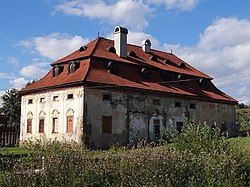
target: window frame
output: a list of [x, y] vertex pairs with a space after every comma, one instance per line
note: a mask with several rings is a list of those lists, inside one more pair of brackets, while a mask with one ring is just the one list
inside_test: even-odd
[[[44, 133], [45, 131], [45, 119], [44, 118], [40, 118], [39, 121], [39, 125], [38, 132], [40, 133]], [[42, 122], [44, 123], [41, 123]]]
[[26, 125], [27, 131], [26, 132], [30, 134], [32, 134], [32, 118], [28, 118], [27, 121], [27, 127]]
[[28, 104], [33, 104], [33, 99], [28, 99]]
[[[67, 94], [67, 100], [73, 100], [74, 98], [74, 94]], [[70, 96], [70, 97], [69, 98], [69, 96]], [[72, 97], [71, 98], [71, 96], [72, 96]]]
[[108, 116], [102, 115], [102, 128], [101, 133], [105, 135], [107, 135], [112, 134], [113, 130], [112, 129], [113, 123], [112, 125], [113, 119], [113, 117], [112, 116]]

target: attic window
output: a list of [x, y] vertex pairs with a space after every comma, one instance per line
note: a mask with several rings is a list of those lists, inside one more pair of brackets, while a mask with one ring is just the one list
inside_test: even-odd
[[68, 68], [69, 74], [73, 73], [79, 68], [80, 64], [79, 62], [70, 62]]
[[181, 74], [180, 74], [177, 76], [178, 80], [184, 80], [186, 78], [185, 75]]
[[33, 99], [29, 99], [28, 102], [28, 104], [33, 104]]
[[115, 47], [112, 46], [107, 49], [107, 50], [112, 53], [116, 53], [116, 51]]
[[53, 69], [53, 77], [56, 77], [60, 75], [63, 71], [64, 67], [60, 65], [56, 65]]
[[136, 53], [133, 51], [129, 51], [128, 54], [129, 56], [133, 57], [137, 57]]
[[166, 59], [165, 58], [164, 63], [167, 64], [171, 65], [172, 63], [170, 59]]
[[186, 67], [185, 63], [181, 62], [183, 63], [181, 63], [178, 65], [182, 68], [185, 68]]
[[157, 57], [154, 56], [150, 56], [150, 60], [157, 62], [158, 61]]
[[149, 77], [149, 70], [148, 72], [147, 68], [141, 68], [140, 73], [144, 79], [148, 79]]
[[198, 81], [198, 85], [201, 87], [207, 87], [207, 80], [203, 78], [199, 78]]
[[118, 66], [116, 62], [111, 61], [107, 63], [107, 68], [109, 72], [109, 73], [114, 74], [116, 74], [118, 71]]
[[79, 48], [79, 52], [82, 52], [86, 50], [87, 48], [87, 46], [82, 46]]

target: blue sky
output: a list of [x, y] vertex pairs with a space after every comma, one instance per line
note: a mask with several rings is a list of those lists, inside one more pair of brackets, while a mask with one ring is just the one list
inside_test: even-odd
[[241, 102], [250, 103], [250, 0], [140, 0], [106, 0], [39, 0], [7, 0], [1, 2], [0, 13], [0, 95], [7, 89], [14, 87], [21, 88], [28, 81], [41, 78], [50, 68], [50, 63], [83, 45], [95, 38], [99, 32], [101, 36], [112, 38], [112, 31], [115, 25], [126, 26], [129, 30], [128, 39], [130, 43], [139, 44], [144, 38], [150, 38], [155, 48], [167, 51], [173, 50], [173, 52], [195, 67], [214, 77], [214, 83], [221, 89]]

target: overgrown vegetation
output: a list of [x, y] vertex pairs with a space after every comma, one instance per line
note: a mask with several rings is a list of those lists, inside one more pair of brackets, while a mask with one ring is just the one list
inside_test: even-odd
[[236, 117], [237, 123], [239, 126], [239, 135], [244, 136], [250, 136], [250, 108], [245, 108], [241, 109], [237, 109], [236, 112]]
[[32, 156], [24, 158], [17, 159], [13, 168], [7, 170], [3, 170], [0, 174], [0, 186], [76, 186], [238, 186], [249, 186], [249, 177], [250, 167], [248, 158], [245, 157], [243, 149], [238, 145], [237, 141], [229, 141], [219, 136], [218, 129], [211, 130], [205, 125], [188, 124], [183, 130], [183, 133], [175, 137], [170, 147], [168, 143], [157, 147], [142, 147], [137, 149], [115, 148], [108, 151], [88, 151], [77, 145], [55, 142], [40, 142], [27, 145], [32, 152]]

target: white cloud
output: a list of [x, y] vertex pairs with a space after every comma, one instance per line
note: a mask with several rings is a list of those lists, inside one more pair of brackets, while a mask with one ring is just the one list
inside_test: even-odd
[[13, 57], [8, 57], [7, 61], [9, 62], [7, 63], [14, 65], [15, 67], [19, 67], [19, 59], [15, 57], [11, 56]]
[[85, 1], [81, 0], [75, 0], [71, 1], [67, 1], [63, 3], [56, 6], [55, 8], [55, 12], [62, 12], [68, 15], [72, 15], [86, 17], [91, 19], [95, 19], [107, 22], [112, 25], [116, 24], [120, 24], [124, 26], [127, 26], [140, 31], [147, 27], [148, 23], [146, 19], [147, 15], [150, 14], [151, 10], [149, 6], [142, 0], [121, 0], [117, 1], [112, 4], [109, 4], [102, 0]]
[[20, 78], [16, 78], [12, 80], [10, 80], [10, 84], [15, 88], [19, 89], [22, 88], [27, 84], [28, 80], [24, 79], [26, 78], [21, 77]]
[[34, 51], [38, 53], [43, 57], [50, 58], [48, 59], [55, 60], [61, 58], [77, 49], [81, 46], [84, 45], [89, 42], [89, 40], [80, 36], [71, 36], [67, 34], [57, 33], [52, 33], [52, 34], [45, 36], [43, 36], [31, 38], [27, 40], [23, 40], [19, 42], [19, 45], [24, 47], [29, 50]]
[[38, 79], [45, 75], [48, 71], [49, 63], [45, 63], [47, 62], [43, 63], [38, 63], [31, 65], [26, 66], [21, 69], [20, 74], [25, 77], [27, 78]]
[[214, 22], [200, 35], [200, 39], [196, 46], [189, 47], [178, 45], [173, 45], [165, 44], [164, 48], [168, 50], [173, 49], [174, 53], [175, 53], [194, 66], [206, 73], [213, 76], [215, 79], [214, 81], [217, 86], [227, 93], [232, 95], [241, 102], [250, 103], [250, 51], [250, 20], [231, 18], [220, 18]]
[[163, 5], [161, 4], [165, 5], [168, 10], [171, 9], [187, 10], [191, 10], [192, 9], [198, 4], [199, 0], [148, 0], [148, 2], [152, 4]]

